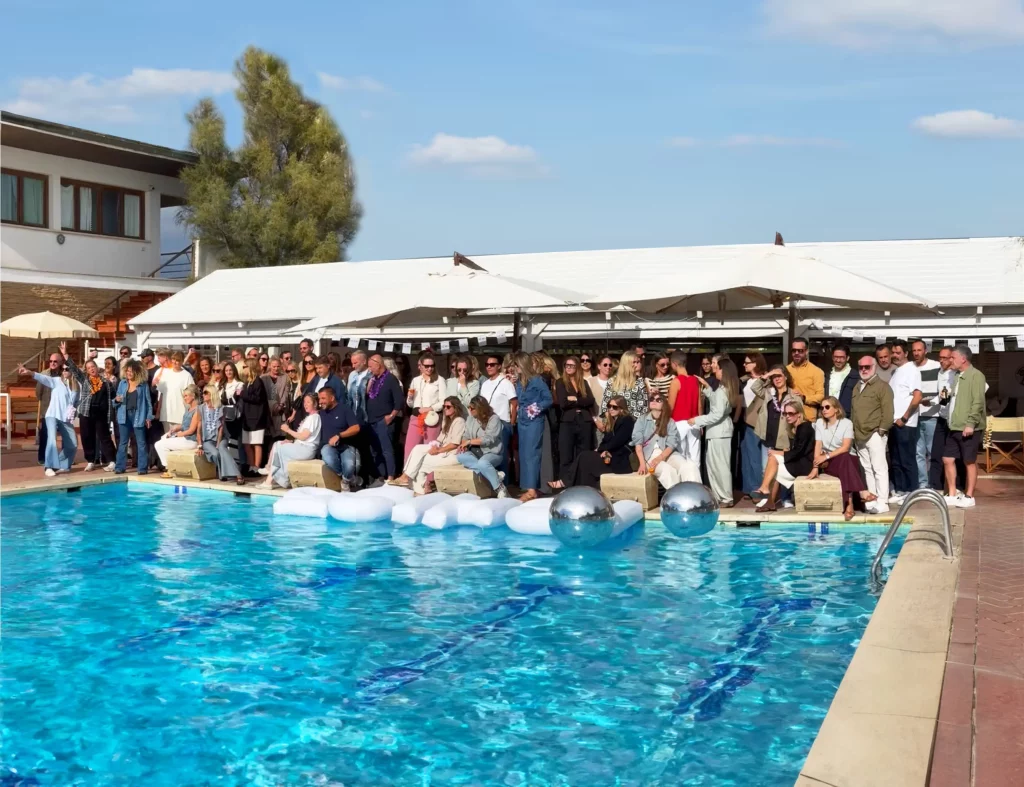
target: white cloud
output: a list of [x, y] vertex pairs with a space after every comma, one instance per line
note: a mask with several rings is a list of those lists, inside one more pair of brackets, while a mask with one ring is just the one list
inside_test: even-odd
[[954, 40], [972, 44], [1024, 40], [1024, 7], [1019, 0], [764, 0], [763, 8], [771, 27], [778, 32], [793, 33], [850, 47], [870, 48], [914, 40], [934, 43], [941, 40]]
[[697, 147], [706, 144], [732, 148], [747, 147], [840, 147], [844, 144], [840, 140], [816, 137], [785, 137], [772, 135], [754, 134], [733, 134], [722, 138], [704, 141], [697, 138], [685, 136], [672, 137], [666, 140], [668, 147], [684, 149]]
[[971, 109], [944, 112], [920, 117], [912, 122], [913, 128], [932, 136], [951, 138], [1024, 138], [1024, 121], [997, 116], [991, 113]]
[[414, 145], [407, 158], [410, 162], [419, 166], [442, 166], [462, 169], [473, 175], [488, 177], [534, 177], [547, 174], [547, 168], [541, 164], [535, 150], [529, 146], [512, 144], [497, 136], [463, 137], [438, 132], [427, 145]]
[[125, 76], [107, 79], [102, 79], [87, 73], [68, 79], [53, 77], [29, 78], [17, 82], [18, 92], [14, 99], [4, 102], [5, 109], [16, 113], [66, 121], [101, 120], [107, 122], [134, 122], [142, 119], [139, 105], [149, 101], [171, 97], [184, 97], [223, 93], [233, 89], [236, 83], [232, 74], [225, 72], [184, 69], [154, 69], [136, 68]]
[[317, 76], [322, 87], [332, 90], [345, 91], [380, 92], [387, 92], [388, 88], [380, 82], [368, 76], [347, 77], [329, 74], [324, 72], [318, 72]]

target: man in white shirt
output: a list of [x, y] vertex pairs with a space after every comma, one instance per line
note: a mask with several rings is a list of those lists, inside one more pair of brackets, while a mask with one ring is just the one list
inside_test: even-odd
[[941, 371], [940, 362], [927, 358], [927, 346], [923, 340], [917, 339], [911, 343], [911, 351], [914, 365], [920, 372], [922, 397], [918, 413], [919, 418], [916, 451], [916, 459], [918, 478], [918, 488], [929, 488], [929, 463], [936, 430], [940, 406], [939, 397], [939, 375]]
[[[929, 471], [928, 475], [929, 487], [940, 491], [945, 490], [945, 481], [942, 457], [944, 445], [949, 432], [948, 424], [950, 399], [954, 386], [956, 372], [952, 367], [952, 347], [942, 347], [939, 353], [938, 362], [940, 367], [937, 379], [938, 394], [935, 400], [939, 406], [935, 422], [935, 431], [930, 453]], [[964, 476], [962, 462], [957, 466], [958, 474], [958, 489], [962, 489]]]
[[502, 372], [502, 359], [495, 355], [489, 355], [485, 362], [485, 369], [486, 379], [481, 383], [480, 396], [487, 400], [494, 412], [502, 422], [502, 435], [503, 455], [500, 470], [507, 471], [509, 450], [516, 418], [517, 398], [515, 388]]
[[920, 372], [911, 360], [907, 342], [900, 340], [892, 344], [891, 354], [894, 370], [889, 381], [893, 394], [894, 422], [889, 443], [890, 447], [893, 487], [889, 503], [901, 504], [906, 495], [918, 488], [918, 476], [917, 457], [918, 408], [922, 398]]

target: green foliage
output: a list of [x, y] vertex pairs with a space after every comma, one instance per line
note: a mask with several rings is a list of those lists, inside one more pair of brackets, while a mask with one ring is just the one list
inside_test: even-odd
[[202, 99], [187, 117], [190, 125], [190, 148], [200, 156], [197, 164], [185, 168], [181, 176], [186, 188], [186, 203], [177, 216], [203, 242], [219, 248], [224, 263], [236, 268], [339, 261], [357, 232], [362, 210], [355, 198], [355, 178], [346, 141], [326, 109], [306, 97], [290, 77], [286, 63], [275, 56], [250, 46], [236, 64], [237, 92], [244, 113], [244, 142], [234, 153], [226, 146], [224, 119], [210, 98]]

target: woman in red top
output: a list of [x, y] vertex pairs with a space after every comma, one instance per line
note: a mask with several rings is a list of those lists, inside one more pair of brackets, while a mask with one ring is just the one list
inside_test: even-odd
[[668, 401], [673, 420], [680, 435], [682, 446], [680, 454], [683, 458], [700, 464], [700, 430], [689, 426], [688, 420], [702, 414], [702, 402], [701, 387], [697, 378], [688, 374], [686, 369], [687, 353], [680, 351], [674, 351], [669, 358], [675, 376], [669, 388]]

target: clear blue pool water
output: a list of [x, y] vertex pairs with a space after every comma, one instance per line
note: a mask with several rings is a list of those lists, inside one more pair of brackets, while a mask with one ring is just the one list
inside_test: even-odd
[[548, 538], [466, 528], [443, 532], [273, 517], [269, 501], [194, 490], [183, 496], [139, 484], [6, 499], [2, 506], [2, 785], [532, 785], [790, 785], [796, 776], [875, 604], [867, 568], [883, 533], [877, 529], [835, 528], [826, 535], [801, 526], [753, 530], [722, 528], [703, 538], [681, 541], [652, 523], [615, 548], [578, 555]]

